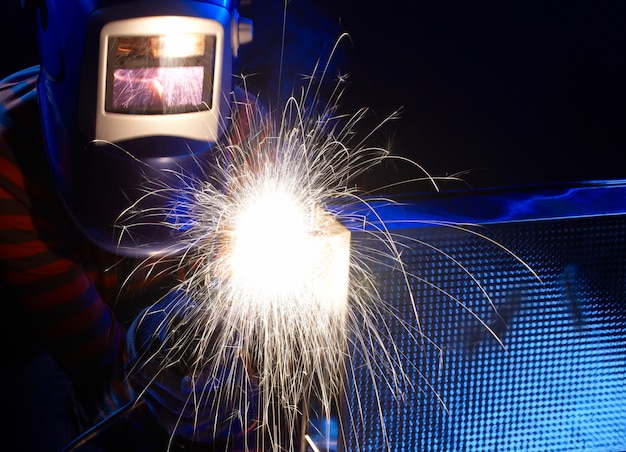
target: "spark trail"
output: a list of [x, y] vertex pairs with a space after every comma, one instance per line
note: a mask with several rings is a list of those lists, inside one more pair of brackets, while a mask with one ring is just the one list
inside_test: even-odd
[[[185, 269], [187, 276], [176, 289], [193, 302], [171, 319], [170, 362], [187, 362], [192, 385], [207, 385], [206, 381], [219, 381], [221, 387], [233, 389], [222, 394], [214, 407], [235, 406], [232, 415], [246, 425], [258, 417], [257, 436], [269, 442], [262, 449], [298, 451], [309, 438], [301, 428], [302, 416], [314, 399], [321, 407], [322, 415], [327, 415], [340, 404], [354, 353], [368, 367], [376, 391], [391, 390], [400, 396], [404, 388], [415, 383], [406, 381], [403, 367], [410, 364], [394, 344], [393, 336], [384, 319], [394, 311], [379, 295], [371, 266], [383, 264], [398, 272], [405, 283], [407, 298], [413, 306], [414, 318], [400, 320], [409, 336], [421, 344], [430, 340], [422, 334], [416, 302], [412, 294], [412, 281], [429, 282], [409, 273], [402, 258], [403, 241], [388, 231], [372, 200], [354, 186], [354, 180], [393, 157], [386, 149], [365, 146], [374, 130], [359, 138], [357, 127], [367, 113], [365, 109], [347, 117], [336, 114], [343, 87], [339, 84], [327, 104], [319, 110], [318, 95], [311, 80], [298, 97], [292, 97], [274, 114], [268, 114], [250, 97], [238, 98], [236, 125], [215, 149], [216, 161], [204, 169], [206, 177], [188, 182], [182, 190], [157, 189], [158, 196], [170, 196], [177, 204], [173, 210], [179, 217], [172, 227], [179, 229], [185, 252], [175, 259], [176, 267]], [[368, 240], [350, 241], [350, 233], [343, 224], [355, 224], [378, 245], [368, 246]], [[435, 181], [417, 163], [407, 162], [436, 187]], [[480, 281], [466, 270], [469, 279], [480, 288]], [[445, 293], [465, 310], [462, 300]], [[381, 428], [384, 432], [384, 418], [380, 412]], [[483, 290], [486, 302], [491, 303], [489, 295]], [[461, 269], [463, 264], [450, 257]], [[200, 403], [190, 398], [189, 405]]]
[[[215, 359], [214, 373], [232, 361], [232, 350], [249, 363], [261, 396], [260, 411], [261, 427], [269, 432], [271, 446], [297, 450], [300, 446], [295, 443], [302, 412], [311, 400], [319, 401], [324, 414], [328, 415], [342, 395], [349, 341], [354, 331], [371, 328], [360, 335], [373, 348], [367, 352], [375, 356], [382, 345], [373, 322], [363, 321], [371, 318], [376, 302], [371, 278], [359, 252], [350, 248], [350, 233], [342, 224], [350, 215], [345, 205], [362, 201], [357, 191], [349, 186], [355, 177], [374, 166], [387, 156], [387, 151], [351, 143], [355, 126], [365, 112], [360, 112], [344, 121], [329, 107], [317, 115], [303, 106], [309, 92], [304, 92], [301, 99], [291, 98], [280, 113], [279, 121], [274, 121], [253, 103], [243, 102], [239, 107], [251, 129], [246, 131], [234, 130], [219, 153], [223, 157], [217, 167], [224, 182], [222, 190], [207, 182], [189, 187], [190, 201], [183, 209], [188, 212], [186, 253], [180, 263], [194, 269], [180, 287], [196, 304], [187, 321], [193, 331], [187, 338], [195, 338], [194, 362], [203, 363], [204, 357], [225, 351]], [[225, 386], [241, 386], [241, 382], [229, 382]], [[388, 354], [387, 362], [397, 359]], [[217, 345], [214, 332], [219, 332]]]

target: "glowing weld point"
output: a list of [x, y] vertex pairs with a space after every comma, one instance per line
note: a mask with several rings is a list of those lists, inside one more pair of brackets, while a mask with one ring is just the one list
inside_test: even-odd
[[275, 288], [287, 292], [291, 292], [301, 285], [305, 279], [310, 264], [312, 249], [308, 234], [310, 228], [307, 221], [309, 217], [300, 204], [286, 193], [268, 189], [251, 202], [247, 203], [237, 222], [232, 259], [233, 276], [237, 279], [237, 284], [250, 288], [265, 291]]
[[310, 203], [304, 203], [288, 190], [270, 186], [258, 193], [251, 195], [252, 199], [242, 204], [246, 207], [239, 212], [231, 238], [228, 268], [231, 284], [251, 301], [255, 300], [259, 303], [274, 303], [281, 300], [303, 303], [302, 308], [318, 308], [328, 312], [343, 313], [346, 309], [350, 252], [350, 232], [329, 213]]

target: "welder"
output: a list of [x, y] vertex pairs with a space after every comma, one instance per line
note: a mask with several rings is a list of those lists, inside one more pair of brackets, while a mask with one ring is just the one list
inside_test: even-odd
[[177, 227], [172, 227], [167, 196], [148, 196], [159, 187], [173, 188], [189, 179], [210, 176], [203, 162], [211, 162], [213, 146], [229, 128], [240, 127], [237, 113], [242, 93], [234, 87], [232, 73], [239, 46], [251, 40], [251, 22], [239, 16], [237, 0], [22, 0], [24, 6], [37, 20], [40, 65], [12, 75], [0, 82], [0, 286], [3, 303], [4, 372], [2, 379], [3, 420], [0, 427], [4, 441], [23, 443], [23, 450], [59, 450], [86, 428], [142, 394], [150, 402], [128, 422], [124, 445], [114, 433], [100, 440], [100, 447], [124, 450], [136, 438], [135, 450], [150, 450], [159, 437], [145, 434], [152, 428], [168, 437], [181, 436], [184, 440], [209, 443], [244, 434], [247, 425], [231, 425], [223, 430], [198, 428], [233, 414], [181, 409], [184, 370], [152, 384], [155, 376], [146, 374], [128, 378], [129, 357], [136, 362], [143, 346], [159, 338], [158, 321], [138, 323], [148, 313], [168, 310], [168, 297], [154, 308], [180, 278], [159, 268], [180, 250]]

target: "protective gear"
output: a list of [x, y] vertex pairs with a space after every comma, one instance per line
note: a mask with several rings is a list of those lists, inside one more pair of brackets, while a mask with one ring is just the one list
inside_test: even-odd
[[212, 145], [219, 140], [228, 124], [233, 60], [237, 55], [239, 45], [251, 40], [252, 29], [249, 20], [238, 17], [237, 0], [82, 0], [30, 0], [37, 6], [41, 68], [38, 90], [44, 138], [55, 184], [70, 214], [88, 238], [101, 247], [114, 253], [141, 257], [177, 251], [176, 233], [179, 228], [168, 212], [175, 208], [175, 193], [180, 186], [206, 172], [200, 161], [213, 161]]
[[[181, 292], [172, 292], [161, 302], [144, 310], [134, 321], [128, 331], [127, 344], [128, 359], [126, 369], [133, 390], [139, 398], [145, 401], [159, 423], [171, 435], [178, 435], [185, 439], [197, 442], [211, 442], [242, 436], [255, 423], [258, 389], [255, 379], [249, 372], [245, 362], [234, 350], [229, 362], [213, 363], [217, 356], [223, 357], [224, 353], [214, 350], [215, 340], [209, 341], [208, 353], [216, 356], [204, 356], [205, 363], [200, 365], [198, 357], [188, 352], [194, 348], [192, 327], [186, 323], [190, 309], [194, 309], [193, 303]], [[212, 339], [220, 333], [218, 329]]]

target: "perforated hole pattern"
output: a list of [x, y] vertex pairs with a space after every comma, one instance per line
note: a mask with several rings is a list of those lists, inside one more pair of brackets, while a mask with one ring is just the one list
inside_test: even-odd
[[[473, 230], [492, 238], [522, 259], [537, 275], [504, 250], [478, 235], [446, 227], [421, 228], [405, 231], [403, 259], [412, 275], [411, 284], [424, 336], [433, 342], [413, 340], [399, 321], [390, 315], [386, 319], [396, 343], [406, 356], [404, 369], [412, 385], [404, 385], [401, 402], [387, 389], [378, 392], [358, 353], [353, 353], [353, 374], [344, 421], [351, 424], [345, 438], [348, 451], [626, 451], [626, 216], [499, 224]], [[404, 320], [412, 320], [412, 308], [401, 273], [381, 265], [374, 268], [382, 296]], [[501, 345], [472, 314], [470, 310], [491, 326]], [[433, 246], [420, 245], [415, 239]]]

